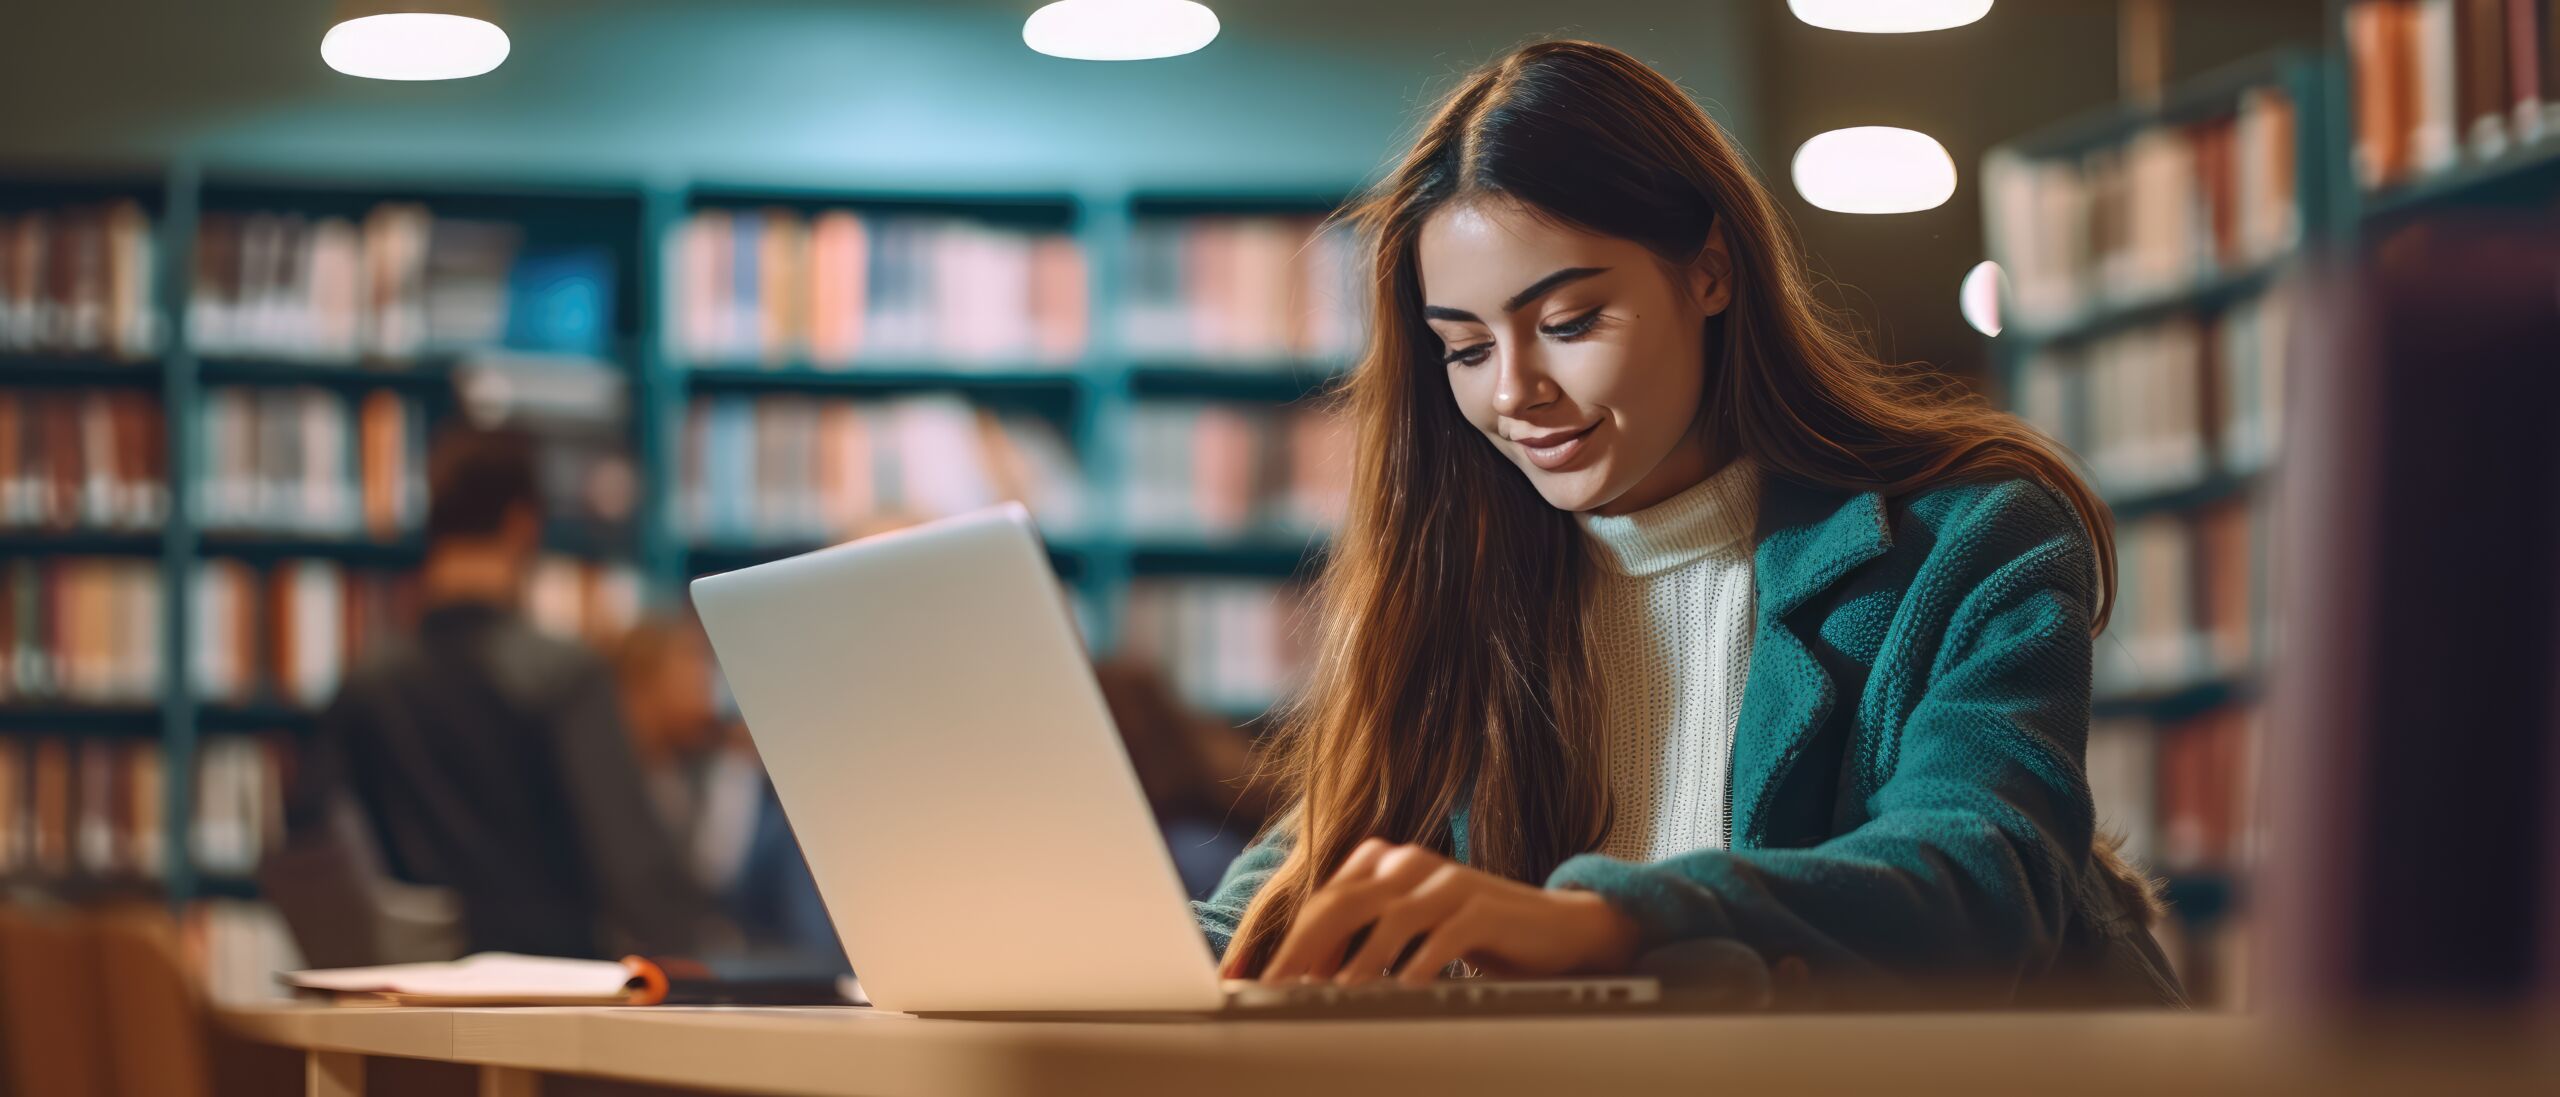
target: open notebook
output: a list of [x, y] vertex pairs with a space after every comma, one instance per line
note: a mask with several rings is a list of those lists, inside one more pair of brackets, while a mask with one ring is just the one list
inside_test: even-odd
[[417, 1006], [580, 1005], [652, 1005], [669, 1002], [752, 1002], [768, 1004], [868, 1004], [852, 976], [794, 965], [707, 964], [697, 960], [630, 956], [618, 961], [566, 959], [484, 951], [456, 961], [284, 972], [278, 978], [293, 988], [333, 995], [339, 1003]]

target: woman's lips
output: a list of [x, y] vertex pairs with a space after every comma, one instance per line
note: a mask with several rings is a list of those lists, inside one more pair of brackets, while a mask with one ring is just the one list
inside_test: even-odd
[[1515, 441], [1532, 464], [1543, 470], [1555, 471], [1572, 462], [1586, 447], [1590, 434], [1600, 424], [1596, 421], [1578, 430], [1553, 432]]

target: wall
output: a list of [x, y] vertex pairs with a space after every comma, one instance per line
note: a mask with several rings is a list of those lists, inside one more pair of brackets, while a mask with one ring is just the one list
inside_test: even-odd
[[1711, 99], [1740, 134], [1755, 129], [1738, 108], [1752, 81], [1747, 2], [1611, 4], [1577, 24], [1555, 3], [1270, 1], [1218, 3], [1226, 31], [1210, 48], [1186, 57], [1131, 65], [1046, 58], [1022, 45], [1019, 25], [1035, 2], [835, 3], [773, 1], [680, 4], [656, 0], [500, 0], [514, 54], [486, 77], [443, 84], [397, 84], [348, 78], [324, 67], [316, 49], [331, 8], [318, 0], [210, 4], [163, 0], [88, 0], [35, 6], [0, 23], [0, 101], [15, 104], [0, 127], [0, 159], [153, 159], [187, 149], [219, 162], [299, 169], [448, 169], [616, 177], [660, 171], [829, 186], [912, 186], [978, 190], [1081, 185], [1288, 189], [1356, 181], [1387, 160], [1415, 110], [1466, 68], [1537, 32], [1579, 33], [1636, 51]]

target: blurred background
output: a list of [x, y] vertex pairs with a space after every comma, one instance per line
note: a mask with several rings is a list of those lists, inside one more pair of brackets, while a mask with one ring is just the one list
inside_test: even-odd
[[[2544, 0], [2010, 0], [1972, 24], [1915, 35], [1817, 28], [1779, 2], [1219, 2], [1216, 40], [1180, 57], [1102, 64], [1026, 48], [1027, 2], [512, 0], [461, 5], [503, 26], [512, 52], [494, 72], [438, 83], [358, 79], [324, 64], [319, 45], [346, 5], [88, 0], [13, 5], [0, 29], [0, 595], [0, 876], [17, 913], [138, 897], [179, 911], [186, 962], [222, 996], [270, 994], [269, 973], [305, 959], [260, 880], [287, 840], [286, 805], [344, 677], [421, 626], [430, 473], [439, 439], [477, 428], [539, 440], [540, 552], [527, 563], [525, 619], [615, 668], [634, 756], [679, 843], [757, 779], [680, 595], [687, 579], [1010, 498], [1035, 512], [1190, 887], [1202, 893], [1268, 807], [1240, 778], [1299, 669], [1303, 591], [1346, 500], [1345, 439], [1320, 397], [1362, 339], [1357, 246], [1321, 218], [1381, 172], [1421, 110], [1468, 68], [1536, 35], [1582, 36], [1628, 50], [1682, 82], [1740, 142], [1801, 232], [1825, 293], [1891, 358], [1946, 372], [2069, 444], [2116, 512], [2124, 586], [2099, 661], [2089, 772], [2102, 818], [2169, 887], [2165, 943], [2200, 1002], [2247, 1005], [2265, 710], [2282, 586], [2273, 472], [2287, 446], [2287, 364], [2321, 265], [2428, 217], [2495, 211], [2548, 223], [2560, 185], [2560, 32]], [[1954, 169], [1952, 187], [1890, 213], [1842, 212], [1798, 151], [1829, 131], [1866, 125], [1926, 133]], [[734, 885], [754, 805], [687, 849], [709, 890]]]

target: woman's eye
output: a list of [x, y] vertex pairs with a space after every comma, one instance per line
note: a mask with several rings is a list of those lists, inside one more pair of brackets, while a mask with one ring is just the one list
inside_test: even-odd
[[1573, 338], [1586, 333], [1596, 324], [1601, 310], [1595, 309], [1576, 318], [1551, 326], [1542, 327], [1541, 331], [1546, 334], [1564, 338]]
[[1483, 361], [1485, 353], [1490, 347], [1491, 343], [1478, 343], [1466, 347], [1450, 349], [1444, 355], [1444, 365], [1475, 365]]

